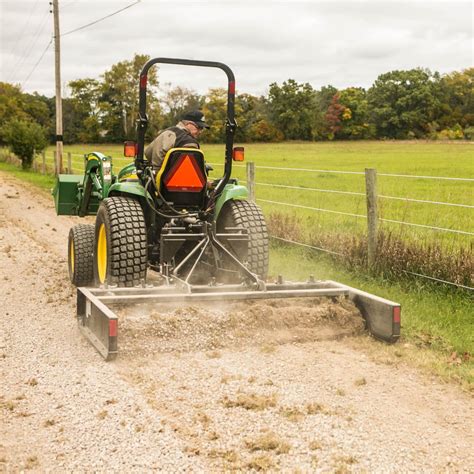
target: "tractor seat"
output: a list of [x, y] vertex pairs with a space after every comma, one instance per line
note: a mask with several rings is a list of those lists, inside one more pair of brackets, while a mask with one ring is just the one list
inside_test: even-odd
[[164, 199], [176, 207], [191, 208], [189, 207], [202, 209], [205, 205], [205, 201], [207, 185], [207, 173], [204, 159], [204, 155], [201, 150], [193, 148], [172, 148], [166, 154], [162, 165], [156, 177], [157, 187]]

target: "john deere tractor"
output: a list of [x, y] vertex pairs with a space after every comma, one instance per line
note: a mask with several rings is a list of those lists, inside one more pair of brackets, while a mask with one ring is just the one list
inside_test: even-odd
[[[268, 261], [268, 237], [265, 221], [260, 209], [255, 203], [247, 201], [247, 189], [231, 176], [233, 160], [243, 160], [243, 148], [234, 148], [233, 143], [236, 124], [234, 117], [235, 83], [233, 72], [224, 64], [215, 62], [162, 58], [147, 61], [141, 72], [139, 80], [139, 114], [137, 124], [137, 143], [125, 142], [125, 155], [134, 161], [115, 174], [111, 158], [95, 151], [85, 155], [85, 175], [60, 175], [53, 193], [58, 215], [96, 216], [95, 225], [79, 224], [70, 229], [68, 248], [68, 263], [71, 282], [77, 286], [106, 286], [132, 287], [145, 283], [148, 270], [154, 270], [166, 280], [188, 285], [213, 282], [240, 283], [261, 287], [267, 275]], [[155, 169], [144, 156], [145, 134], [148, 123], [146, 111], [147, 97], [147, 77], [149, 69], [158, 63], [218, 68], [224, 71], [228, 77], [227, 114], [225, 125], [225, 150], [224, 175], [218, 179], [210, 179], [203, 151], [192, 148], [174, 148], [169, 150], [160, 169]]]
[[[231, 176], [233, 160], [243, 161], [243, 149], [232, 147], [236, 126], [234, 118], [235, 79], [231, 69], [222, 63], [179, 59], [157, 58], [145, 63], [139, 81], [139, 107], [137, 143], [126, 142], [124, 154], [134, 161], [115, 174], [111, 158], [95, 151], [86, 155], [84, 175], [59, 175], [53, 194], [58, 215], [96, 216], [95, 225], [79, 224], [70, 229], [68, 248], [68, 263], [71, 282], [77, 286], [77, 319], [80, 330], [107, 361], [115, 358], [118, 352], [118, 317], [113, 310], [116, 305], [150, 303], [185, 303], [303, 297], [349, 298], [356, 304], [365, 320], [368, 330], [375, 336], [389, 342], [397, 341], [400, 333], [400, 305], [333, 281], [316, 280], [311, 276], [307, 282], [287, 282], [280, 275], [276, 282], [267, 283], [268, 255], [268, 236], [265, 221], [260, 209], [255, 203], [247, 201], [247, 189]], [[220, 68], [226, 73], [228, 80], [224, 173], [219, 179], [210, 179], [203, 152], [193, 148], [177, 148], [169, 150], [160, 169], [155, 169], [144, 156], [145, 133], [149, 122], [146, 113], [147, 73], [157, 63]], [[149, 270], [153, 271], [154, 278], [146, 278]]]

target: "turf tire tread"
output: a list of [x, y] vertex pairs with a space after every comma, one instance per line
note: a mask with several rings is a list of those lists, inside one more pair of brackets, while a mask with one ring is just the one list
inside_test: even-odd
[[250, 271], [257, 274], [261, 279], [266, 279], [268, 273], [269, 251], [269, 243], [267, 227], [263, 214], [259, 206], [252, 202], [243, 200], [230, 200], [225, 203], [219, 216], [222, 220], [220, 224], [221, 231], [224, 231], [224, 227], [242, 227], [248, 230], [249, 235], [248, 264]]
[[147, 236], [145, 220], [140, 203], [135, 199], [124, 197], [110, 197], [102, 201], [101, 205], [108, 217], [109, 233], [108, 237], [109, 241], [107, 280], [108, 284], [117, 285], [121, 287], [129, 287], [138, 285], [146, 277], [147, 261]]
[[[69, 273], [71, 282], [76, 286], [89, 286], [93, 283], [94, 277], [93, 265], [94, 239], [95, 232], [94, 225], [86, 224], [78, 224], [70, 229], [68, 245], [70, 245], [72, 238], [74, 247], [74, 272], [72, 272], [70, 261], [69, 262]], [[70, 250], [68, 246], [68, 255]]]

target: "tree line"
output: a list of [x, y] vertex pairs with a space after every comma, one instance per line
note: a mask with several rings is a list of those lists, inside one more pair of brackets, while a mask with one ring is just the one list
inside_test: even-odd
[[[237, 93], [235, 106], [238, 125], [236, 140], [242, 142], [265, 142], [287, 140], [323, 141], [328, 140], [393, 139], [474, 139], [474, 67], [444, 75], [425, 69], [418, 68], [409, 70], [396, 70], [379, 75], [370, 88], [354, 87], [339, 89], [329, 85], [316, 89], [311, 84], [289, 79], [281, 84], [271, 83], [265, 96]], [[141, 68], [149, 58], [145, 55], [136, 55], [130, 60], [118, 62], [98, 78], [84, 78], [69, 82], [69, 97], [63, 99], [64, 143], [113, 143], [136, 138], [135, 122], [138, 108], [138, 79]], [[190, 109], [202, 109], [211, 127], [201, 138], [208, 142], [222, 142], [224, 135], [226, 89], [212, 88], [204, 95], [182, 87], [159, 86], [156, 67], [149, 74], [148, 114], [149, 118], [148, 140], [152, 139], [161, 130], [176, 123], [181, 114]], [[7, 144], [21, 136], [33, 135], [32, 141], [43, 143], [53, 142], [55, 134], [55, 99], [35, 93], [24, 93], [18, 85], [0, 82], [0, 143]]]

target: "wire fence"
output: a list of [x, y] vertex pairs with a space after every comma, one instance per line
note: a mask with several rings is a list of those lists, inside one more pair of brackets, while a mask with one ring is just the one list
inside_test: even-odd
[[[255, 202], [298, 209], [318, 213], [324, 213], [366, 220], [368, 224], [367, 236], [370, 235], [370, 225], [377, 226], [374, 222], [370, 223], [370, 214], [374, 209], [369, 209], [369, 194], [373, 192], [377, 200], [388, 200], [425, 205], [436, 206], [447, 208], [458, 208], [466, 211], [474, 209], [474, 205], [469, 203], [459, 203], [439, 200], [421, 199], [402, 196], [397, 196], [382, 194], [377, 194], [375, 189], [367, 189], [368, 182], [366, 178], [366, 192], [299, 186], [287, 184], [263, 182], [254, 178], [256, 171], [248, 169], [254, 167], [253, 163], [247, 163], [247, 179], [246, 183], [255, 197], [255, 189], [264, 188], [334, 194], [347, 198], [358, 197], [367, 197], [367, 214], [349, 212], [321, 207], [312, 206], [260, 197], [255, 198]], [[472, 237], [474, 232], [461, 229], [388, 218], [379, 215], [375, 208], [375, 219], [379, 222], [456, 235]], [[352, 171], [299, 168], [287, 168], [263, 166], [256, 166], [256, 169], [285, 171], [285, 180], [288, 181], [288, 172], [304, 172], [331, 173], [366, 176], [368, 169], [364, 172]], [[437, 179], [447, 181], [466, 183], [474, 182], [474, 178], [460, 177], [414, 175], [406, 175], [386, 173], [375, 173], [379, 176], [390, 178], [412, 178], [432, 180]], [[313, 245], [280, 236], [271, 235], [272, 239], [289, 244], [324, 252], [332, 255], [343, 256], [343, 254], [332, 249]], [[453, 282], [431, 275], [426, 275], [416, 271], [403, 270], [403, 273], [471, 291], [474, 290], [471, 286]], [[373, 246], [372, 253], [376, 255], [377, 242], [371, 242], [369, 236], [368, 246]], [[371, 250], [369, 247], [368, 253], [370, 257]]]
[[[247, 180], [243, 179], [239, 181], [245, 183], [254, 194], [256, 189], [267, 189], [300, 191], [306, 193], [318, 193], [332, 195], [339, 195], [343, 198], [368, 198], [367, 182], [365, 192], [317, 187], [268, 182], [261, 180], [255, 180], [255, 170], [279, 171], [284, 172], [286, 181], [290, 173], [308, 173], [367, 176], [367, 171], [356, 171], [304, 168], [263, 166], [255, 166], [252, 162], [245, 165], [233, 164], [237, 168], [243, 168], [247, 170]], [[260, 203], [281, 207], [280, 206], [312, 212], [358, 219], [369, 220], [369, 208], [367, 214], [331, 209], [320, 206], [313, 206], [272, 199], [267, 199], [259, 196], [255, 200]], [[447, 200], [439, 200], [423, 199], [405, 196], [396, 196], [388, 194], [377, 194], [376, 198], [380, 201], [395, 201], [444, 208], [447, 213], [449, 208], [468, 211], [474, 209], [474, 205], [467, 202], [454, 202]], [[383, 217], [377, 214], [376, 218], [377, 222], [407, 227], [416, 229], [454, 235], [470, 237], [474, 236], [474, 231], [423, 223]], [[404, 179], [433, 180], [466, 184], [474, 182], [474, 178], [464, 177], [400, 174], [396, 173], [376, 173], [377, 177]], [[64, 153], [63, 164], [66, 173], [83, 172], [84, 155], [75, 153]], [[280, 236], [271, 235], [273, 239], [290, 244], [323, 252], [333, 255], [342, 256], [343, 254], [333, 249], [313, 245]], [[37, 157], [34, 165], [36, 170], [44, 173], [55, 171], [55, 157], [53, 152], [42, 154], [41, 158]], [[407, 270], [403, 270], [406, 274], [469, 290], [474, 290], [471, 286], [452, 282], [435, 276]], [[213, 166], [223, 166], [223, 163], [208, 163]], [[369, 241], [368, 245], [376, 245], [376, 242]], [[253, 172], [249, 173], [250, 166], [254, 168]], [[474, 216], [470, 222], [474, 222]]]
[[[283, 171], [313, 172], [320, 173], [344, 174], [353, 175], [365, 175], [365, 172], [361, 171], [332, 170], [324, 169], [317, 169], [282, 167], [258, 166], [258, 169], [276, 170]], [[391, 177], [397, 177], [413, 179], [429, 179], [440, 180], [459, 181], [474, 182], [474, 178], [456, 177], [436, 176], [422, 175], [400, 174], [382, 173], [378, 173], [378, 176]], [[221, 166], [221, 163], [208, 163], [214, 166]], [[237, 167], [243, 168], [247, 165], [233, 165]]]

